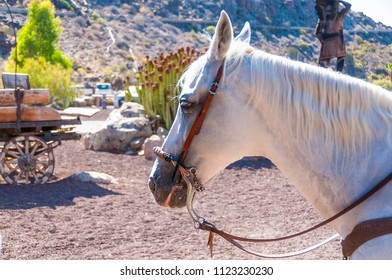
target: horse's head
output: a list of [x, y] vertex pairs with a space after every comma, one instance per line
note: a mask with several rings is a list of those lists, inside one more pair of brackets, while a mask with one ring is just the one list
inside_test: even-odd
[[[180, 105], [172, 127], [162, 147], [163, 151], [179, 158], [191, 128], [202, 109], [209, 93], [209, 89], [216, 78], [219, 69], [224, 63], [223, 77], [216, 95], [212, 101], [201, 130], [194, 138], [190, 144], [186, 159], [181, 163], [187, 167], [196, 167], [198, 171], [198, 178], [202, 184], [206, 183], [215, 175], [233, 161], [238, 160], [246, 154], [246, 144], [241, 145], [242, 139], [246, 139], [249, 135], [242, 133], [244, 124], [241, 120], [241, 115], [250, 114], [244, 104], [249, 103], [245, 94], [240, 94], [248, 90], [248, 73], [240, 73], [233, 70], [234, 66], [244, 62], [239, 62], [238, 56], [230, 54], [232, 44], [242, 44], [242, 50], [249, 53], [253, 49], [249, 46], [250, 36], [250, 28], [247, 22], [240, 34], [233, 39], [233, 29], [229, 18], [226, 13], [222, 12], [213, 36], [210, 47], [206, 54], [193, 63], [180, 79], [182, 91], [179, 97]], [[186, 205], [186, 197], [187, 187], [175, 166], [161, 159], [157, 159], [152, 170], [149, 181], [149, 186], [158, 204], [170, 207], [182, 207]]]

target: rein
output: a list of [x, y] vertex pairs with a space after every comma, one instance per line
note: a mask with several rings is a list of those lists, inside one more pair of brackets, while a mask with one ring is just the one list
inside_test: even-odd
[[[201, 128], [204, 121], [212, 100], [218, 90], [220, 81], [224, 70], [224, 61], [218, 71], [215, 80], [208, 89], [209, 93], [204, 103], [202, 110], [194, 122], [187, 137], [178, 160], [174, 155], [164, 152], [161, 148], [157, 147], [153, 148], [154, 153], [160, 158], [172, 164], [180, 172], [183, 179], [187, 185], [187, 209], [191, 217], [196, 224], [195, 228], [207, 231], [209, 232], [208, 244], [212, 257], [213, 243], [213, 239], [215, 234], [220, 236], [238, 248], [250, 254], [265, 258], [285, 258], [300, 255], [311, 251], [339, 237], [338, 233], [325, 240], [315, 245], [299, 251], [283, 254], [262, 254], [246, 249], [240, 242], [258, 243], [275, 242], [294, 238], [310, 232], [328, 224], [342, 216], [366, 200], [392, 180], [392, 172], [362, 196], [353, 202], [348, 206], [333, 216], [312, 227], [297, 233], [277, 238], [265, 239], [257, 239], [241, 237], [227, 233], [221, 230], [201, 216], [194, 210], [193, 203], [196, 192], [205, 190], [197, 176], [197, 169], [194, 167], [188, 168], [184, 167], [184, 162], [188, 153], [189, 148], [195, 136], [199, 134]], [[343, 240], [342, 244], [345, 245]]]

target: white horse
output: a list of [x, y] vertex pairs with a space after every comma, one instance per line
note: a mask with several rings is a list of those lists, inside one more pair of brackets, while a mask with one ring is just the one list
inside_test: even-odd
[[[162, 147], [165, 152], [179, 156], [190, 128], [200, 111], [208, 93], [208, 89], [213, 81], [220, 66], [224, 63], [224, 70], [220, 86], [212, 102], [201, 130], [191, 143], [184, 166], [196, 166], [201, 183], [206, 184], [220, 171], [233, 162], [245, 156], [263, 156], [269, 158], [277, 166], [324, 218], [329, 218], [363, 195], [392, 171], [392, 93], [379, 87], [339, 73], [265, 53], [250, 46], [250, 28], [247, 22], [239, 35], [234, 39], [231, 22], [226, 13], [222, 12], [208, 52], [192, 64], [180, 80], [182, 89], [179, 108], [171, 130]], [[379, 218], [392, 217], [392, 181], [381, 190], [346, 214], [330, 224], [343, 239], [361, 222]], [[158, 204], [169, 207], [183, 207], [186, 203], [186, 186], [173, 165], [157, 158], [150, 176], [149, 185]], [[392, 233], [365, 242], [351, 255], [351, 259], [392, 259]]]

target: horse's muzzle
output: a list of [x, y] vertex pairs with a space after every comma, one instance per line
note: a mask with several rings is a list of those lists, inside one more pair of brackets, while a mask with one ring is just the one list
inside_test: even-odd
[[168, 186], [164, 184], [160, 180], [156, 180], [152, 175], [149, 179], [148, 184], [151, 191], [152, 192], [156, 202], [160, 205], [164, 207], [177, 208], [186, 207], [187, 192], [187, 188], [186, 184], [182, 180], [177, 184]]

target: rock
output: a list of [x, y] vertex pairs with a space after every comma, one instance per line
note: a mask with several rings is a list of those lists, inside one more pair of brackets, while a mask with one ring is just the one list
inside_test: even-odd
[[121, 151], [136, 150], [140, 149], [145, 139], [151, 136], [152, 133], [149, 119], [145, 115], [143, 106], [137, 103], [128, 102], [122, 105], [120, 109], [112, 111], [108, 118], [100, 128], [95, 131], [88, 134], [84, 137], [83, 142], [86, 149], [99, 150], [117, 150]]
[[145, 138], [149, 137], [152, 134], [148, 119], [144, 117], [136, 117], [132, 118], [119, 119], [118, 121], [111, 123], [107, 125], [107, 148], [111, 149], [120, 150], [125, 150], [130, 147], [130, 144], [133, 139], [142, 137]]
[[164, 141], [164, 138], [157, 135], [152, 135], [151, 137], [145, 140], [143, 147], [145, 159], [150, 160], [155, 160], [156, 158], [156, 156], [153, 151], [153, 147], [157, 146], [160, 147], [161, 147]]
[[107, 174], [103, 173], [94, 172], [90, 171], [91, 172], [82, 172], [71, 175], [71, 179], [82, 182], [82, 183], [86, 183], [90, 182], [98, 184], [117, 184], [117, 180], [113, 177]]
[[143, 146], [145, 139], [144, 137], [138, 137], [140, 138], [136, 138], [132, 140], [131, 139], [130, 146], [132, 149], [137, 151], [138, 150]]
[[98, 150], [102, 150], [109, 149], [108, 147], [109, 145], [107, 144], [108, 140], [108, 136], [107, 127], [103, 126], [94, 132], [89, 133], [83, 137], [83, 142], [85, 149], [89, 149], [97, 151]]
[[164, 128], [160, 127], [157, 129], [157, 135], [161, 137], [166, 138], [166, 137], [168, 134], [168, 130]]
[[133, 102], [126, 102], [122, 104], [122, 106], [117, 110], [115, 110], [109, 115], [108, 120], [121, 118], [120, 116], [125, 117], [123, 118], [140, 117], [145, 117], [145, 111], [143, 105]]

